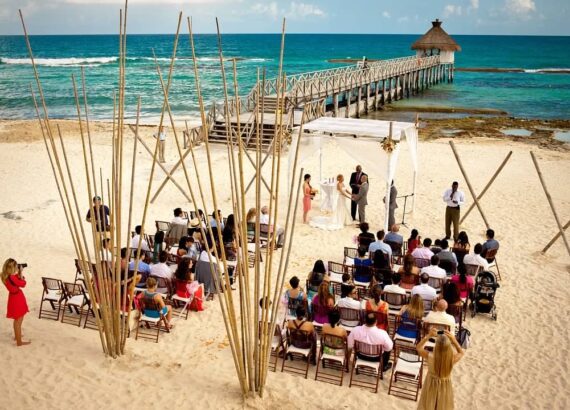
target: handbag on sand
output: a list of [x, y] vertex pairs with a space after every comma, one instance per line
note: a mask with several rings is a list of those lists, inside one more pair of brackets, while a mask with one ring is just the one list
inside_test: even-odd
[[466, 328], [462, 328], [458, 333], [457, 339], [459, 343], [463, 349], [467, 349], [469, 348], [471, 344], [470, 335], [471, 335], [470, 331]]

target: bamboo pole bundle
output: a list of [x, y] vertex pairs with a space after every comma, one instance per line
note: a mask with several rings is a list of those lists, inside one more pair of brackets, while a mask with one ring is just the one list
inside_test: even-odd
[[[130, 303], [134, 290], [134, 278], [129, 283], [127, 275], [130, 256], [122, 260], [120, 250], [123, 240], [128, 243], [132, 220], [134, 181], [136, 162], [137, 138], [135, 138], [132, 161], [130, 185], [130, 198], [123, 200], [123, 181], [125, 162], [124, 129], [126, 77], [126, 39], [128, 0], [119, 14], [118, 90], [114, 93], [110, 175], [107, 179], [106, 198], [103, 183], [103, 167], [98, 168], [100, 184], [98, 188], [93, 142], [90, 129], [85, 72], [81, 68], [81, 79], [82, 93], [79, 92], [74, 76], [71, 77], [79, 128], [84, 176], [72, 168], [62, 133], [58, 125], [56, 133], [51, 125], [41, 82], [34, 58], [22, 12], [20, 17], [33, 70], [42, 110], [38, 106], [38, 101], [31, 85], [30, 90], [44, 142], [80, 268], [85, 276], [85, 284], [90, 297], [91, 306], [104, 354], [117, 358], [124, 354], [130, 314]], [[79, 186], [84, 188], [91, 218], [91, 238], [82, 225], [79, 196]], [[143, 224], [148, 206], [153, 173], [158, 151], [157, 139], [144, 211]], [[100, 198], [102, 207], [107, 203], [110, 207], [109, 230], [105, 224], [105, 210], [94, 205], [94, 198]], [[122, 209], [127, 205], [129, 209], [127, 232], [123, 231]], [[138, 137], [141, 101], [139, 97], [137, 109], [137, 120], [135, 133]], [[108, 240], [111, 245], [110, 261], [101, 245]], [[140, 240], [139, 247], [136, 251], [135, 272], [138, 268], [142, 242]], [[172, 72], [172, 64], [168, 82], [170, 86]], [[162, 117], [167, 106], [163, 105]], [[56, 145], [56, 135], [59, 140]]]

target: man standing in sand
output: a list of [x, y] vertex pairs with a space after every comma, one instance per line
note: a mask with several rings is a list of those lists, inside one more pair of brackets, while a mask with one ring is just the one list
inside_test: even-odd
[[[361, 177], [366, 174], [362, 172], [362, 167], [359, 165], [356, 166], [356, 172], [352, 172], [349, 183], [351, 188], [351, 193], [354, 195], [358, 194], [361, 182]], [[355, 221], [356, 219], [357, 204], [355, 200], [351, 200], [351, 212], [352, 220]]]
[[453, 239], [456, 240], [458, 236], [459, 230], [460, 208], [465, 202], [465, 196], [463, 192], [458, 189], [458, 182], [454, 181], [451, 188], [446, 190], [443, 195], [443, 201], [446, 203], [445, 224], [446, 239], [450, 239], [451, 235], [451, 225], [453, 222]]
[[359, 221], [361, 224], [366, 222], [365, 212], [365, 208], [368, 203], [367, 201], [368, 187], [369, 189], [367, 175], [363, 174], [361, 177], [361, 183], [358, 194], [353, 194], [351, 198], [355, 201], [358, 207], [358, 211]]
[[166, 162], [164, 157], [165, 147], [166, 133], [163, 126], [160, 126], [159, 129], [158, 133], [153, 135], [154, 139], [158, 137], [159, 140], [158, 145], [159, 143], [158, 148], [159, 162], [164, 163]]
[[[398, 207], [396, 199], [397, 197], [397, 190], [394, 184], [394, 180], [392, 180], [391, 185], [389, 197], [389, 212], [388, 229], [392, 229], [391, 228], [395, 223], [395, 211]], [[386, 200], [386, 197], [384, 197], [384, 204]]]

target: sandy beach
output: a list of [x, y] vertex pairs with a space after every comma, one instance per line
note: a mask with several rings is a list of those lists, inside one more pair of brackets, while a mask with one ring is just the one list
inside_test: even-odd
[[[16, 349], [12, 339], [12, 322], [6, 319], [6, 290], [0, 291], [0, 362], [4, 370], [0, 374], [0, 408], [26, 409], [37, 408], [127, 409], [147, 407], [221, 409], [365, 408], [414, 409], [417, 403], [387, 395], [389, 376], [382, 381], [378, 395], [348, 385], [347, 377], [342, 388], [314, 381], [314, 367], [307, 380], [290, 374], [270, 372], [264, 398], [242, 401], [217, 300], [206, 303], [205, 312], [191, 312], [187, 321], [178, 321], [172, 334], [161, 335], [159, 344], [129, 338], [125, 357], [115, 360], [103, 356], [97, 332], [38, 318], [42, 275], [73, 282], [75, 254], [37, 121], [0, 121], [0, 221], [2, 260], [11, 257], [28, 264], [26, 294], [30, 310], [23, 324], [24, 333], [33, 345]], [[512, 158], [481, 203], [501, 245], [498, 259], [502, 280], [497, 294], [498, 322], [482, 314], [465, 322], [472, 335], [472, 346], [453, 372], [456, 409], [565, 409], [570, 407], [569, 333], [570, 325], [570, 298], [567, 288], [570, 261], [561, 239], [544, 255], [539, 252], [558, 230], [528, 152], [532, 149], [536, 154], [563, 224], [570, 217], [570, 152], [562, 144], [546, 145], [497, 137], [489, 138], [454, 138], [476, 192], [480, 192], [509, 151], [513, 151]], [[429, 123], [420, 131], [418, 191], [415, 214], [405, 216], [410, 228], [402, 227], [404, 238], [415, 227], [422, 237], [444, 237], [444, 207], [440, 194], [456, 179], [467, 195], [468, 204], [472, 201], [446, 138], [426, 139], [433, 131]], [[305, 279], [315, 260], [342, 261], [343, 246], [351, 246], [358, 230], [352, 226], [333, 233], [302, 225], [299, 212], [288, 275]], [[174, 207], [191, 208], [174, 186], [169, 183], [149, 211], [145, 229], [154, 234], [154, 220], [171, 220]], [[380, 228], [383, 220], [382, 177], [376, 170], [365, 169], [371, 179], [368, 213], [373, 232]], [[227, 215], [230, 205], [226, 146], [214, 146], [213, 157], [218, 175], [217, 188], [222, 211]], [[140, 219], [151, 165], [150, 156], [138, 146], [134, 216]], [[323, 176], [332, 176], [342, 172], [347, 178], [357, 164], [333, 145], [324, 150]], [[83, 176], [83, 161], [76, 123], [61, 121], [69, 157], [78, 179]], [[92, 127], [96, 159], [101, 165], [110, 160], [110, 124], [98, 123]], [[405, 143], [395, 178], [400, 194], [411, 193], [412, 171]], [[472, 244], [484, 240], [485, 224], [475, 209], [463, 224]], [[178, 158], [172, 139], [167, 147], [167, 168], [171, 168]], [[318, 154], [305, 163], [305, 172], [318, 174]], [[81, 185], [78, 195], [86, 213], [89, 200]], [[144, 127], [140, 134], [151, 145], [153, 129]], [[157, 169], [153, 184], [156, 188], [165, 175]], [[127, 132], [127, 155], [131, 155], [132, 133]], [[199, 160], [206, 158], [203, 146], [196, 149]], [[174, 176], [184, 186], [184, 175], [179, 169]], [[320, 214], [315, 202], [312, 215]], [[400, 206], [395, 219], [402, 219]]]

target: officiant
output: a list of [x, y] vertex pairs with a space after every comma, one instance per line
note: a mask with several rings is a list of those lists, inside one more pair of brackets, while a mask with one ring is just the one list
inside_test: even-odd
[[[392, 180], [391, 183], [390, 193], [389, 200], [389, 208], [388, 229], [390, 229], [395, 223], [395, 211], [398, 207], [396, 199], [397, 197], [397, 190], [394, 184], [394, 180]], [[386, 202], [386, 198], [385, 196], [383, 200], [385, 204]]]
[[[352, 173], [350, 179], [349, 183], [351, 188], [351, 193], [356, 196], [360, 190], [361, 180], [362, 176], [367, 174], [362, 171], [361, 165], [356, 165], [356, 171]], [[356, 221], [357, 209], [357, 202], [351, 199], [351, 216], [353, 221]]]

